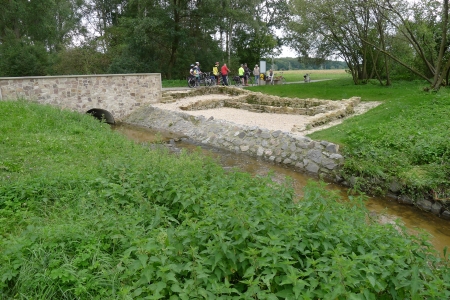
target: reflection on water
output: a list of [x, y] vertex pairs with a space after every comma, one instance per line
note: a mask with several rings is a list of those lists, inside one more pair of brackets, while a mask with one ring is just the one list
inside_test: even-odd
[[[431, 241], [438, 251], [442, 252], [445, 246], [450, 247], [450, 222], [435, 216], [429, 213], [423, 212], [411, 206], [401, 205], [391, 198], [370, 197], [366, 203], [368, 209], [379, 214], [386, 214], [391, 220], [399, 219], [409, 228], [415, 231], [424, 230], [432, 235]], [[242, 154], [233, 153], [202, 145], [201, 148], [204, 153], [213, 157], [224, 167], [229, 168], [236, 168], [251, 174], [264, 176], [271, 172], [275, 180], [282, 181], [287, 176], [293, 179], [294, 188], [298, 196], [302, 196], [302, 189], [306, 184], [308, 180], [317, 180], [309, 176], [295, 171], [286, 167]], [[179, 138], [181, 136], [168, 132], [155, 131], [147, 128], [124, 124], [120, 124], [112, 127], [115, 130], [122, 133], [129, 138], [140, 143], [150, 143], [170, 140]], [[181, 141], [176, 143], [176, 147], [191, 150], [198, 149], [199, 145]], [[347, 197], [347, 188], [333, 184], [328, 184], [328, 188], [337, 191], [345, 198]]]

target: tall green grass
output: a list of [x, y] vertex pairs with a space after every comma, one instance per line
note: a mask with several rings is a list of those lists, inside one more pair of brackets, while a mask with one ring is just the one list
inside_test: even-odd
[[253, 177], [243, 172], [226, 172], [213, 161], [198, 154], [183, 152], [176, 156], [165, 151], [131, 142], [89, 116], [20, 101], [10, 102], [0, 101], [0, 223], [0, 299], [7, 299], [332, 299], [447, 299], [450, 295], [450, 275], [448, 261], [437, 257], [426, 237], [413, 237], [388, 225], [381, 225], [371, 220], [358, 198], [346, 203], [317, 184], [310, 184], [305, 190], [305, 196], [297, 203], [289, 181], [280, 185], [267, 177]]

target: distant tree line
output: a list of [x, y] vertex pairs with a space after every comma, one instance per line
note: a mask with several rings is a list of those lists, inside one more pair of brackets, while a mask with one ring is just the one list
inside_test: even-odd
[[[341, 68], [343, 64], [329, 61], [329, 57], [339, 57], [351, 73], [354, 83], [359, 84], [375, 79], [382, 84], [390, 85], [392, 79], [422, 79], [428, 81], [432, 90], [448, 84], [450, 72], [449, 11], [448, 0], [419, 0], [414, 2], [407, 0], [344, 0], [340, 1], [288, 0], [98, 0], [5, 0], [0, 2], [0, 76], [155, 72], [168, 79], [185, 77], [190, 64], [198, 61], [204, 70], [211, 70], [214, 62], [227, 63], [232, 69], [237, 69], [240, 63], [257, 64], [262, 58], [271, 59], [279, 56], [281, 45], [290, 45], [300, 58], [296, 60], [277, 59], [279, 69]], [[281, 30], [283, 37], [276, 35]]]

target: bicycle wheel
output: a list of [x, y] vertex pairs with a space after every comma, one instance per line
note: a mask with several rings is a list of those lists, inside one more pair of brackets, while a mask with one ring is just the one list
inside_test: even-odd
[[212, 86], [213, 82], [210, 77], [208, 77], [204, 79], [205, 83], [205, 86]]
[[196, 83], [196, 82], [195, 78], [188, 78], [187, 82], [189, 87], [191, 88], [195, 87]]
[[240, 77], [233, 77], [233, 80], [235, 84], [235, 86], [240, 86], [242, 83]]
[[283, 76], [281, 79], [281, 82], [283, 85], [287, 83], [286, 80], [285, 76], [284, 78]]

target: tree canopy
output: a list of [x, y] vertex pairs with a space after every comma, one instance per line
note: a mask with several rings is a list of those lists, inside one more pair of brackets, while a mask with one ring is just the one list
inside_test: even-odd
[[403, 76], [408, 75], [428, 81], [432, 89], [438, 89], [442, 85], [447, 85], [450, 62], [448, 35], [448, 18], [449, 12], [448, 1], [423, 0], [412, 2], [405, 0], [345, 0], [338, 2], [326, 0], [321, 1], [303, 0], [292, 0], [291, 5], [291, 18], [288, 26], [289, 30], [288, 42], [302, 54], [325, 58], [332, 54], [337, 55], [346, 61], [356, 84], [375, 78], [389, 86], [391, 75]]
[[[421, 0], [413, 2], [405, 0], [344, 0], [339, 2], [327, 0], [250, 0], [246, 1], [230, 0], [63, 0], [4, 0], [0, 4], [0, 76], [154, 72], [161, 73], [163, 79], [180, 79], [185, 77], [190, 64], [199, 61], [204, 71], [211, 69], [215, 62], [226, 63], [234, 70], [241, 63], [255, 64], [264, 58], [273, 58], [279, 55], [281, 46], [288, 45], [297, 51], [299, 64], [305, 67], [320, 66], [331, 57], [338, 57], [344, 61], [356, 85], [375, 78], [382, 84], [391, 85], [391, 78], [411, 79], [416, 78], [427, 80], [433, 90], [448, 84], [450, 64], [448, 33], [449, 1]], [[289, 65], [280, 68], [290, 69]]]

